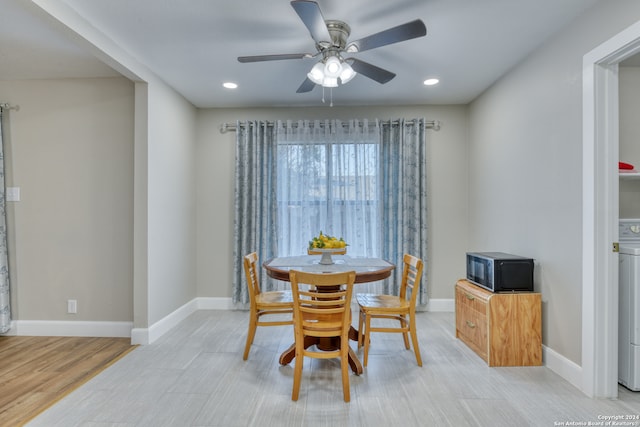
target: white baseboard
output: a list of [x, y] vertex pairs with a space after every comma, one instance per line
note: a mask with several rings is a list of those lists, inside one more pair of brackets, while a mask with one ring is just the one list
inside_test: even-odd
[[3, 335], [12, 336], [60, 336], [91, 337], [130, 337], [133, 325], [133, 322], [69, 321], [45, 321], [23, 320], [12, 321], [11, 331]]
[[[130, 337], [133, 344], [147, 345], [154, 342], [171, 329], [176, 326], [190, 315], [199, 310], [232, 310], [236, 308], [230, 298], [200, 297], [190, 301], [155, 323], [148, 328], [133, 328], [132, 322], [65, 321], [36, 321], [22, 320], [12, 321], [11, 331], [2, 335], [44, 336], [81, 336], [104, 337]], [[433, 312], [453, 312], [455, 307], [454, 299], [430, 299], [425, 310]]]
[[76, 336], [99, 337], [130, 337], [133, 344], [149, 344], [155, 341], [191, 314], [198, 310], [230, 310], [234, 308], [231, 298], [195, 298], [148, 328], [133, 328], [133, 322], [70, 321], [51, 321], [13, 320], [9, 331], [1, 336]]
[[132, 344], [148, 345], [155, 341], [194, 312], [198, 310], [197, 297], [177, 309], [152, 325], [148, 328], [133, 328], [131, 336], [132, 340]]
[[582, 384], [583, 380], [583, 375], [581, 366], [543, 345], [543, 365], [551, 370], [580, 390], [583, 390]]
[[231, 298], [212, 298], [199, 297], [190, 301], [155, 323], [148, 328], [136, 328], [131, 331], [132, 344], [148, 345], [154, 342], [171, 329], [176, 326], [190, 315], [199, 310], [229, 310], [234, 309]]

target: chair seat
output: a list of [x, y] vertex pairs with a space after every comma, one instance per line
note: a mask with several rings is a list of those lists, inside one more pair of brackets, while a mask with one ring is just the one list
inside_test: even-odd
[[291, 291], [271, 291], [267, 292], [262, 292], [256, 295], [256, 303], [259, 307], [262, 304], [268, 304], [270, 308], [277, 308], [278, 305], [281, 304], [282, 308], [287, 308], [291, 310], [293, 299]]
[[387, 310], [397, 312], [400, 310], [406, 310], [408, 313], [410, 306], [410, 302], [397, 296], [381, 294], [357, 294], [357, 301], [360, 308], [367, 311], [378, 311], [383, 312]]

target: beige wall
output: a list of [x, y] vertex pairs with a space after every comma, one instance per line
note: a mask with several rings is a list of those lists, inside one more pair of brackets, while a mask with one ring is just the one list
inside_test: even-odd
[[576, 363], [581, 364], [582, 271], [582, 56], [640, 19], [640, 2], [633, 0], [615, 0], [597, 4], [496, 83], [470, 106], [469, 185], [470, 202], [469, 228], [471, 232], [470, 243], [472, 248], [498, 250], [529, 256], [536, 259], [535, 283], [543, 298], [543, 343], [554, 351]]
[[198, 117], [197, 192], [198, 206], [197, 269], [198, 295], [205, 297], [230, 297], [232, 293], [232, 251], [234, 172], [234, 150], [235, 132], [221, 134], [218, 127], [225, 122], [235, 124], [236, 120], [259, 119], [269, 120], [282, 119], [324, 119], [378, 118], [383, 119], [424, 117], [428, 120], [437, 120], [441, 122], [441, 131], [427, 131], [429, 160], [428, 169], [429, 250], [427, 264], [428, 291], [430, 298], [443, 299], [452, 299], [454, 282], [465, 274], [464, 255], [467, 248], [467, 140], [468, 134], [466, 106], [396, 106], [374, 107], [336, 107], [330, 108], [279, 108], [216, 110], [201, 110]]
[[[133, 321], [132, 251], [133, 243], [133, 84], [122, 78], [35, 81], [0, 81], [0, 100], [19, 105], [20, 111], [10, 111], [10, 137], [7, 142], [7, 186], [21, 187], [20, 202], [8, 202], [13, 320], [68, 320]], [[67, 314], [67, 299], [77, 299], [78, 315]]]

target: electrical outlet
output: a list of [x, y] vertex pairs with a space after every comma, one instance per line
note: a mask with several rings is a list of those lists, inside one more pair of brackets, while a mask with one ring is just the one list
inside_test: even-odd
[[77, 300], [75, 300], [71, 299], [67, 301], [67, 313], [70, 314], [77, 314]]

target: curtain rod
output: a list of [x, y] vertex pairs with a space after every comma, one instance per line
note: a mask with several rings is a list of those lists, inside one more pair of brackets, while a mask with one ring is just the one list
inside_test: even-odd
[[0, 109], [4, 109], [11, 110], [19, 111], [20, 107], [21, 106], [17, 105], [13, 106], [8, 103], [0, 103]]
[[[237, 125], [228, 123], [224, 123], [220, 125], [220, 133], [226, 133], [230, 131], [237, 131]], [[425, 129], [432, 129], [436, 131], [440, 131], [440, 122], [436, 120], [429, 121], [425, 121]], [[393, 121], [388, 120], [384, 121], [380, 121], [380, 124], [385, 125], [396, 124], [400, 123], [397, 121]], [[270, 121], [266, 121], [268, 126], [273, 126], [274, 122]], [[294, 127], [297, 126], [294, 122]]]

